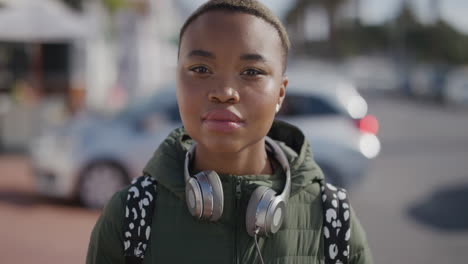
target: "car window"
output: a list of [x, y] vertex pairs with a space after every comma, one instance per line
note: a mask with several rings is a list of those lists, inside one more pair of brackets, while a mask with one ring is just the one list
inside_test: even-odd
[[339, 111], [324, 99], [316, 96], [306, 96], [290, 94], [285, 97], [283, 104], [279, 113], [277, 115], [286, 117], [303, 116], [308, 116], [312, 115], [316, 116], [327, 115], [335, 115], [339, 114]]
[[146, 99], [141, 100], [130, 105], [118, 114], [116, 115], [116, 119], [120, 121], [129, 121], [131, 122], [140, 120], [146, 118], [146, 116], [151, 115], [155, 113], [159, 113], [165, 116], [169, 120], [175, 122], [180, 122], [180, 117], [177, 104], [175, 93], [174, 91], [164, 91], [166, 92], [161, 92]]
[[179, 109], [176, 101], [173, 101], [171, 105], [168, 106], [165, 112], [165, 113], [168, 119], [169, 120], [173, 122], [182, 122], [180, 116]]

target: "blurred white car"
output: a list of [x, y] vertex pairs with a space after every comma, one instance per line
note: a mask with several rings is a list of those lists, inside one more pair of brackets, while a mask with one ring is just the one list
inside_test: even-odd
[[[31, 149], [31, 153], [38, 191], [45, 195], [69, 199], [78, 198], [86, 207], [101, 208], [108, 200], [112, 194], [127, 184], [131, 179], [140, 175], [144, 166], [160, 143], [173, 129], [181, 125], [174, 88], [149, 98], [145, 101], [130, 106], [111, 120], [84, 118], [72, 121], [65, 127], [51, 131], [38, 139]], [[363, 176], [369, 160], [379, 154], [380, 143], [376, 135], [376, 120], [366, 115], [368, 105], [352, 86], [340, 83], [316, 84], [309, 82], [303, 86], [292, 85], [287, 91], [287, 96], [278, 118], [300, 126], [311, 143], [315, 158], [329, 179], [338, 184], [348, 186]]]
[[379, 127], [377, 119], [373, 116], [368, 114], [368, 106], [365, 100], [357, 91], [352, 84], [334, 75], [323, 74], [313, 79], [290, 78], [291, 81], [287, 89], [287, 95], [278, 117], [301, 128], [311, 144], [314, 159], [319, 164], [328, 180], [337, 185], [349, 187], [358, 182], [365, 176], [365, 172], [370, 159], [377, 157], [380, 152], [381, 145], [377, 135]]
[[357, 56], [346, 59], [340, 67], [344, 74], [350, 78], [361, 91], [375, 91], [379, 92], [394, 91], [402, 85], [402, 77], [400, 71], [391, 58], [384, 57], [364, 56]]

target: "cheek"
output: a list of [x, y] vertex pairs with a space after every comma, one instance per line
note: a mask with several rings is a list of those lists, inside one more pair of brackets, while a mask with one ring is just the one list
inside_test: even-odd
[[178, 76], [177, 85], [177, 99], [179, 107], [180, 113], [184, 126], [188, 126], [190, 122], [198, 118], [199, 109], [201, 104], [200, 105], [200, 100], [201, 96], [199, 87], [195, 84], [189, 81], [188, 78], [184, 78], [183, 76]]
[[200, 98], [205, 95], [206, 87], [207, 87], [209, 83], [208, 84], [206, 80], [199, 79], [194, 77], [189, 74], [191, 73], [183, 72], [178, 74], [177, 79], [177, 88], [178, 95], [179, 97], [179, 93], [181, 98], [189, 99], [193, 98], [194, 99]]
[[250, 101], [246, 104], [253, 106], [258, 111], [254, 111], [254, 114], [264, 116], [269, 116], [273, 117], [275, 114], [275, 109], [279, 99], [279, 87], [274, 80], [270, 79], [261, 83], [259, 87], [255, 87], [254, 89], [249, 90], [250, 94], [245, 96], [244, 99]]

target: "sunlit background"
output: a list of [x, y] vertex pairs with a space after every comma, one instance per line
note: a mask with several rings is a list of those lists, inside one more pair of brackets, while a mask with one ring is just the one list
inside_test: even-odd
[[[376, 263], [465, 263], [468, 256], [468, 59], [468, 1], [456, 0], [263, 0], [286, 25], [292, 44], [287, 73], [289, 78], [287, 97], [277, 118], [298, 125], [311, 143], [314, 157], [329, 181], [349, 189], [353, 205], [367, 233]], [[0, 0], [0, 258], [2, 263], [83, 263], [91, 229], [110, 196], [140, 174], [143, 167], [159, 144], [171, 130], [181, 125], [175, 97], [175, 72], [179, 27], [204, 0]]]

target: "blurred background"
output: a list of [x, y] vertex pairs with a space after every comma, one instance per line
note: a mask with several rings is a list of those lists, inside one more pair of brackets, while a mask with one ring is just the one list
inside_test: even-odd
[[[465, 263], [468, 255], [468, 78], [468, 1], [453, 0], [263, 0], [286, 24], [292, 43], [288, 72], [290, 81], [287, 98], [278, 117], [301, 127], [311, 143], [315, 157], [329, 181], [350, 189], [352, 203], [365, 229], [377, 263]], [[178, 30], [184, 21], [204, 0], [0, 0], [0, 254], [3, 263], [84, 263], [91, 230], [102, 208], [113, 193], [139, 174], [154, 150], [170, 131], [181, 124], [175, 98], [174, 70], [177, 56]]]

